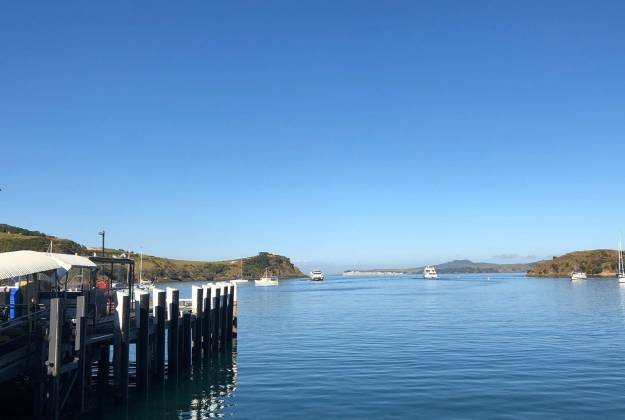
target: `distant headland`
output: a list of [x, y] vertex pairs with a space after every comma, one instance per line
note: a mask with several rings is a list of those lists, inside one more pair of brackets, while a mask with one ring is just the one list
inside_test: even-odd
[[[218, 261], [200, 261], [180, 260], [154, 256], [144, 254], [142, 278], [146, 280], [153, 280], [157, 282], [169, 281], [226, 280], [239, 277], [241, 269], [241, 259]], [[100, 249], [87, 247], [71, 240], [55, 237], [38, 231], [34, 231], [5, 224], [0, 224], [0, 252], [23, 250], [46, 251], [52, 242], [53, 252], [84, 255], [92, 255], [94, 251], [99, 253]], [[260, 277], [266, 268], [280, 278], [294, 278], [306, 276], [287, 257], [266, 252], [261, 252], [255, 256], [242, 258], [243, 278], [254, 279]], [[125, 255], [136, 260], [137, 265], [140, 257], [138, 253], [120, 249], [105, 249], [108, 255]]]
[[573, 252], [534, 264], [527, 272], [528, 276], [541, 277], [568, 277], [574, 271], [579, 271], [584, 272], [590, 277], [615, 277], [617, 270], [618, 253], [614, 250], [604, 249], [580, 251]]

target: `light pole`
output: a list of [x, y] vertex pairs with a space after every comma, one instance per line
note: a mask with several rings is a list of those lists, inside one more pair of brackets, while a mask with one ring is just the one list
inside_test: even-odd
[[103, 229], [102, 231], [98, 233], [101, 237], [102, 235], [102, 257], [106, 256], [105, 255], [105, 232]]

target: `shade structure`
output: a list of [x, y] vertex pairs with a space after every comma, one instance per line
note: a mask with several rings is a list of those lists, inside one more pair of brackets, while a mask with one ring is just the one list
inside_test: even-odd
[[48, 253], [26, 250], [21, 251], [16, 251], [0, 253], [0, 279], [13, 278], [53, 270], [57, 270], [58, 274], [62, 274], [68, 271], [73, 267], [85, 267], [92, 268], [97, 266], [87, 258], [75, 255]]

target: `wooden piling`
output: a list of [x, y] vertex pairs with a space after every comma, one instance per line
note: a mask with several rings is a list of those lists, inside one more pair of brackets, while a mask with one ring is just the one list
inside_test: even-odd
[[121, 350], [120, 355], [120, 380], [119, 385], [120, 399], [125, 403], [128, 399], [129, 369], [129, 352], [130, 336], [129, 332], [130, 326], [130, 297], [125, 294], [121, 296], [121, 311], [117, 311], [120, 318], [120, 346]]
[[179, 291], [176, 289], [167, 288], [167, 304], [169, 316], [168, 347], [168, 380], [176, 384], [178, 377], [179, 355]]
[[159, 383], [163, 383], [165, 378], [165, 348], [166, 314], [166, 291], [159, 290], [155, 292], [154, 306], [155, 326], [155, 333], [154, 346], [155, 350], [154, 355], [154, 374], [155, 380]]
[[214, 313], [213, 322], [212, 341], [213, 349], [214, 354], [219, 350], [220, 346], [220, 331], [221, 321], [221, 288], [216, 286], [215, 291], [215, 295], [213, 309], [213, 315]]
[[182, 353], [180, 358], [181, 362], [181, 367], [184, 372], [189, 372], [191, 365], [192, 357], [191, 350], [192, 352], [191, 320], [191, 313], [184, 311], [182, 319], [182, 334], [181, 345]]
[[138, 391], [144, 395], [146, 395], [148, 390], [149, 378], [150, 355], [149, 352], [149, 293], [143, 293], [138, 296], [139, 308], [138, 306], [139, 328], [137, 337], [136, 354], [136, 364], [137, 386]]
[[205, 358], [210, 357], [212, 348], [211, 341], [211, 317], [212, 295], [212, 287], [204, 287], [205, 294], [204, 295], [203, 316], [204, 318], [202, 328], [203, 326], [203, 332], [202, 343], [204, 355]]
[[237, 337], [238, 323], [238, 286], [234, 284], [234, 290], [232, 314], [232, 335], [233, 339]]
[[229, 298], [228, 308], [227, 321], [228, 319], [227, 326], [227, 335], [226, 339], [229, 346], [232, 342], [233, 334], [233, 316], [234, 300], [236, 285], [230, 285], [228, 294]]
[[192, 286], [192, 312], [195, 318], [193, 325], [193, 356], [194, 360], [200, 359], [202, 350], [203, 320], [203, 307], [204, 303], [203, 292], [203, 287]]
[[221, 311], [222, 309], [221, 320], [221, 334], [220, 338], [221, 344], [221, 348], [226, 349], [227, 339], [228, 312], [229, 311], [228, 307], [229, 303], [229, 288], [226, 286], [222, 286], [222, 299], [223, 301]]

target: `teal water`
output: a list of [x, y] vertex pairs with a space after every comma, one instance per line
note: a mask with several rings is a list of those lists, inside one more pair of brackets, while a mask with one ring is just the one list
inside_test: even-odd
[[[532, 279], [519, 275], [449, 275], [433, 281], [410, 277], [388, 278], [329, 277], [322, 283], [286, 279], [276, 288], [256, 288], [252, 285], [239, 286], [239, 335], [236, 352], [199, 367], [176, 387], [155, 389], [147, 402], [133, 401], [127, 408], [114, 411], [107, 418], [158, 419], [173, 418], [194, 419], [222, 416], [244, 419], [307, 418], [361, 419], [372, 418], [526, 419], [531, 418], [625, 418], [625, 289], [614, 280], [590, 280], [573, 283], [565, 279]], [[183, 296], [190, 294], [190, 285], [178, 285]]]

